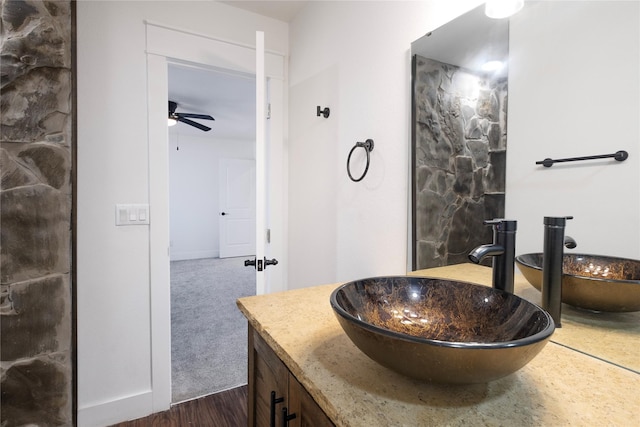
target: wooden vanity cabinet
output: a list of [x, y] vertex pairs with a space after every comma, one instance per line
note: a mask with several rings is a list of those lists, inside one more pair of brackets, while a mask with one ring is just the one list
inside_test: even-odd
[[305, 389], [274, 352], [253, 328], [249, 325], [249, 370], [248, 393], [248, 426], [253, 427], [321, 427], [334, 425]]

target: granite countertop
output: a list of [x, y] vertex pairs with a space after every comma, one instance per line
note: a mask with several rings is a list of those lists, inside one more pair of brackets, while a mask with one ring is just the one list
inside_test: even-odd
[[[637, 313], [603, 321], [587, 317], [587, 321], [563, 307], [563, 328], [559, 329], [538, 356], [518, 372], [488, 384], [461, 386], [434, 385], [412, 380], [379, 365], [355, 347], [340, 327], [329, 304], [329, 295], [339, 284], [332, 284], [266, 295], [238, 299], [238, 306], [250, 322], [337, 426], [502, 425], [637, 425], [640, 421], [640, 396], [637, 391], [640, 385], [639, 360], [640, 337]], [[416, 275], [450, 278], [484, 284], [491, 282], [491, 268], [468, 264], [412, 272]], [[530, 286], [520, 275], [516, 282], [516, 294], [535, 301], [536, 295], [530, 292]], [[595, 341], [594, 356], [586, 354]]]

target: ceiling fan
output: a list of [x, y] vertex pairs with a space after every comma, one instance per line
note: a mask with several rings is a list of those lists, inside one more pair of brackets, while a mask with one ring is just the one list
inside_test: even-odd
[[186, 124], [197, 128], [203, 131], [207, 131], [211, 130], [211, 128], [201, 124], [189, 119], [191, 118], [198, 119], [211, 120], [215, 120], [212, 116], [208, 115], [191, 113], [176, 113], [177, 103], [173, 101], [168, 102], [169, 107], [168, 118], [170, 122], [173, 120], [175, 125], [175, 122], [181, 122]]

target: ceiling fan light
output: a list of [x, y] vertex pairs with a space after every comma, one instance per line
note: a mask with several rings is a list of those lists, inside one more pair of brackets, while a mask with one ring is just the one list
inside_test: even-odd
[[172, 118], [168, 118], [168, 123], [166, 124], [170, 127], [173, 126], [177, 124], [177, 120]]
[[491, 18], [498, 19], [506, 18], [516, 13], [521, 10], [524, 5], [524, 0], [488, 0], [485, 5], [485, 15]]

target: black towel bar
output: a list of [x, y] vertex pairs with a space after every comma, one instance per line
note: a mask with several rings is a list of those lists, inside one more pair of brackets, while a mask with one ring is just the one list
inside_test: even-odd
[[611, 154], [589, 156], [569, 158], [559, 159], [553, 159], [547, 158], [541, 161], [537, 161], [536, 164], [540, 165], [541, 164], [545, 167], [551, 167], [555, 163], [567, 162], [589, 160], [609, 158], [613, 158], [617, 161], [625, 161], [628, 157], [628, 152], [621, 150], [615, 153]]

